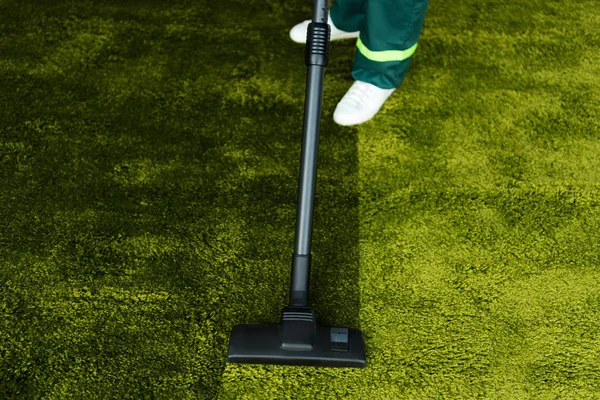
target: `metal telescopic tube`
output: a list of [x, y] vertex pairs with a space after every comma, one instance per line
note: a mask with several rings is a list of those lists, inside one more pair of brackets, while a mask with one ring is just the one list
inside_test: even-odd
[[324, 76], [324, 71], [323, 67], [317, 66], [309, 66], [308, 71], [308, 87], [306, 93], [304, 126], [305, 134], [305, 138], [302, 148], [302, 161], [300, 171], [300, 176], [298, 202], [296, 235], [295, 254], [300, 255], [309, 255], [311, 250], [312, 230], [312, 221], [313, 217], [317, 167], [319, 131], [321, 114], [322, 84]]
[[314, 0], [313, 7], [313, 19], [308, 29], [305, 60], [307, 67], [307, 74], [301, 159], [298, 195], [297, 218], [290, 290], [290, 306], [305, 307], [308, 303], [308, 293], [311, 259], [312, 222], [313, 217], [317, 167], [319, 132], [321, 118], [324, 71], [328, 61], [329, 34], [327, 0]]

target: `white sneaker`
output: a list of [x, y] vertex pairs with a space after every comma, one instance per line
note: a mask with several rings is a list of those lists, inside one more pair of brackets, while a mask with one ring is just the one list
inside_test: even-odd
[[338, 104], [334, 112], [333, 118], [335, 122], [341, 125], [347, 126], [359, 124], [367, 121], [374, 117], [388, 98], [395, 90], [395, 88], [389, 89], [382, 89], [372, 84], [360, 81], [355, 81], [346, 94]]
[[[291, 29], [289, 33], [290, 37], [294, 42], [299, 43], [306, 43], [307, 34], [308, 26], [313, 20], [306, 20], [296, 25]], [[349, 38], [357, 38], [359, 35], [359, 31], [353, 32], [348, 32], [337, 29], [331, 20], [331, 16], [329, 14], [328, 19], [328, 24], [330, 25], [331, 29], [330, 41]]]

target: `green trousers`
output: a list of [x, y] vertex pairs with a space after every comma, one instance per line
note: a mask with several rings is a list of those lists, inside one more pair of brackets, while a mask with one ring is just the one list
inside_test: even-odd
[[338, 29], [349, 32], [360, 31], [352, 69], [352, 77], [356, 80], [364, 81], [384, 89], [397, 88], [402, 84], [417, 46], [423, 25], [428, 4], [428, 0], [334, 0], [330, 10], [330, 15], [334, 24]]

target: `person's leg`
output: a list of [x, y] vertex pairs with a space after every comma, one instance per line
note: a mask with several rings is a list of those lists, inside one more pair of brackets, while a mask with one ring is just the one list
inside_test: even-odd
[[367, 121], [374, 117], [388, 98], [403, 82], [417, 45], [424, 22], [428, 0], [366, 0], [366, 9], [362, 23], [358, 28], [360, 32], [357, 42], [354, 60], [351, 73], [355, 82], [338, 104], [334, 113], [334, 121], [341, 125], [356, 125]]
[[360, 31], [351, 75], [357, 80], [370, 83], [382, 89], [390, 89], [400, 87], [406, 75], [420, 36], [423, 25], [428, 4], [428, 0], [367, 0], [363, 24], [356, 30]]
[[350, 32], [358, 32], [363, 25], [367, 0], [334, 0], [332, 5], [329, 11], [330, 17], [335, 27], [343, 31]]

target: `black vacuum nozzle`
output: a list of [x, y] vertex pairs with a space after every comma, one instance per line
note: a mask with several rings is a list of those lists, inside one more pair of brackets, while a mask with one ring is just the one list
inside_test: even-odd
[[314, 317], [314, 311], [309, 307], [288, 307], [283, 308], [280, 324], [252, 324], [238, 325], [233, 328], [230, 339], [228, 357], [228, 362], [233, 363], [268, 364], [330, 367], [355, 367], [362, 368], [366, 367], [365, 346], [362, 332], [356, 329], [346, 328], [317, 326]]

